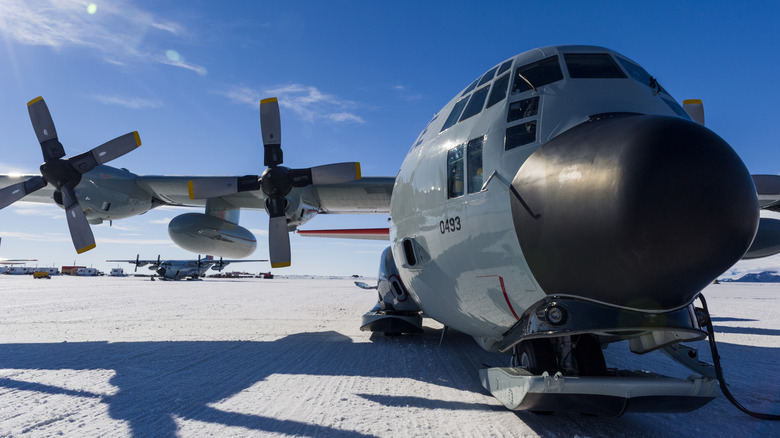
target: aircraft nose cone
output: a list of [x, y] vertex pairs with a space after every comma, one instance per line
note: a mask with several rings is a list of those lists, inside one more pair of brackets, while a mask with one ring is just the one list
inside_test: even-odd
[[650, 310], [670, 309], [689, 304], [700, 290], [740, 259], [752, 242], [758, 223], [758, 202], [751, 176], [738, 156], [726, 142], [703, 126], [678, 118], [638, 115], [607, 118], [586, 122], [558, 136], [535, 151], [518, 171], [513, 181], [512, 212], [517, 236], [532, 273], [547, 294], [571, 294], [617, 305]]

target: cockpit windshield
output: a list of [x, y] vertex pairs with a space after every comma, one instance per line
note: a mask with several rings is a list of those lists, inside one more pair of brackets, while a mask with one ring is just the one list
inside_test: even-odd
[[585, 54], [579, 53], [564, 54], [564, 59], [569, 73], [569, 77], [576, 79], [587, 78], [626, 78], [626, 76], [621, 70], [609, 54], [603, 53]]
[[563, 79], [563, 76], [557, 55], [555, 55], [544, 59], [515, 69], [515, 75], [512, 88], [512, 95], [520, 93], [552, 83]]

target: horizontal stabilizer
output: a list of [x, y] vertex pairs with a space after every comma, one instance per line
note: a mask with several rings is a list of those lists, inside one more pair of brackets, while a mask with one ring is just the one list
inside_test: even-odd
[[344, 238], [349, 239], [376, 240], [389, 240], [389, 228], [371, 228], [367, 229], [345, 229], [323, 230], [297, 230], [297, 233], [303, 236], [310, 237]]
[[780, 175], [752, 175], [753, 180], [756, 187], [760, 208], [767, 209], [780, 212]]
[[749, 249], [742, 259], [750, 259], [766, 257], [780, 253], [780, 220], [768, 218], [760, 218], [758, 230], [756, 235]]

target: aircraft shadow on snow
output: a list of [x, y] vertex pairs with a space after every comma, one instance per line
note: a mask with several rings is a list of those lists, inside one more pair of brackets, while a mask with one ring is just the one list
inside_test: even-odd
[[[111, 369], [116, 373], [109, 382], [119, 389], [113, 396], [0, 377], [0, 387], [4, 388], [97, 399], [108, 405], [108, 413], [113, 419], [126, 421], [133, 436], [175, 436], [178, 429], [173, 417], [270, 432], [307, 436], [330, 434], [341, 436], [367, 436], [362, 433], [291, 420], [282, 420], [262, 415], [222, 411], [208, 405], [237, 394], [274, 374], [398, 378], [415, 378], [423, 382], [484, 394], [478, 378], [480, 364], [503, 365], [506, 357], [485, 352], [468, 336], [450, 330], [439, 347], [440, 330], [427, 329], [424, 335], [393, 338], [374, 335], [371, 343], [354, 343], [347, 337], [336, 332], [298, 333], [273, 341], [223, 341], [99, 342], [0, 344], [0, 369], [79, 370]], [[414, 407], [425, 409], [503, 411], [504, 407], [494, 404], [468, 403], [409, 396], [356, 394], [368, 403], [377, 403], [387, 408]], [[541, 434], [573, 433], [572, 427], [589, 428], [587, 424], [561, 416], [539, 417], [519, 412], [522, 421]], [[601, 428], [607, 427], [616, 432], [630, 426], [636, 417], [626, 416], [618, 419], [592, 419]], [[721, 355], [728, 355], [731, 349], [774, 350], [721, 344]], [[768, 351], [751, 355], [775, 354]]]

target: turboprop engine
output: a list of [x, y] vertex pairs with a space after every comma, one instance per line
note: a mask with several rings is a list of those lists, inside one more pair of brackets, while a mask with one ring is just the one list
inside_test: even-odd
[[196, 253], [205, 253], [220, 257], [239, 258], [247, 257], [255, 251], [257, 244], [256, 238], [249, 230], [234, 223], [211, 215], [199, 213], [187, 213], [176, 217], [169, 223], [168, 232], [171, 239], [181, 248]]

